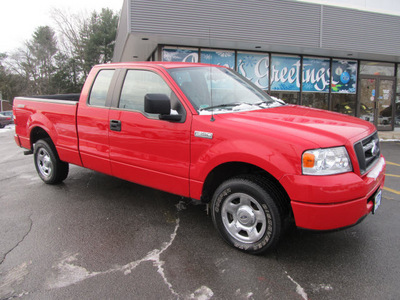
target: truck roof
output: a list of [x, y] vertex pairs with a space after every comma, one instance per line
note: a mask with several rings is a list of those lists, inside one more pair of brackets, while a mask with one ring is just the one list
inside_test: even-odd
[[129, 68], [132, 67], [147, 67], [145, 66], [152, 67], [161, 67], [167, 69], [177, 68], [192, 67], [211, 67], [209, 66], [222, 67], [218, 65], [207, 64], [201, 63], [175, 62], [153, 61], [147, 61], [145, 62], [127, 62], [113, 63], [103, 64], [95, 66], [100, 68], [105, 67]]

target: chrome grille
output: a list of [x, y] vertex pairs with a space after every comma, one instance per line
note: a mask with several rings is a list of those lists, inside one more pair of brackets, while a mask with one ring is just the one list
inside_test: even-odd
[[357, 157], [360, 169], [361, 174], [363, 174], [369, 170], [380, 157], [380, 148], [379, 139], [376, 131], [375, 133], [368, 137], [362, 140], [355, 143], [354, 147]]

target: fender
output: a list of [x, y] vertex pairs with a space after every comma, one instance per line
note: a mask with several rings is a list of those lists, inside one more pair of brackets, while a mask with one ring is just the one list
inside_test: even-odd
[[[28, 136], [31, 140], [31, 135], [33, 130], [36, 128], [40, 128], [42, 129], [48, 134], [55, 146], [57, 146], [58, 138], [58, 134], [56, 129], [53, 123], [44, 115], [40, 113], [35, 113], [31, 115], [30, 115], [27, 121], [26, 126], [27, 127], [26, 131], [28, 134]], [[32, 140], [31, 143], [32, 145]]]
[[[57, 150], [60, 160], [68, 162], [78, 165], [82, 165], [78, 150], [78, 139], [76, 131], [76, 124], [75, 126], [76, 119], [75, 115], [77, 106], [67, 105], [58, 109], [55, 103], [52, 113], [43, 113], [38, 111], [30, 115], [29, 116], [26, 123], [26, 128], [27, 136], [29, 139], [29, 144], [27, 145], [31, 150], [33, 142], [31, 141], [32, 133], [35, 128], [40, 128], [46, 132], [51, 139]], [[66, 119], [64, 111], [67, 111], [66, 107], [70, 107], [70, 113]]]
[[[253, 165], [264, 170], [279, 181], [285, 174], [298, 174], [301, 170], [301, 154], [297, 153], [293, 147], [285, 147], [283, 151], [278, 151], [269, 145], [264, 143], [260, 143], [255, 141], [243, 140], [236, 140], [233, 144], [231, 140], [226, 140], [219, 143], [205, 147], [205, 152], [198, 154], [192, 150], [192, 160], [190, 174], [190, 181], [191, 197], [199, 200], [202, 193], [204, 183], [208, 175], [217, 167], [226, 163], [238, 162]], [[193, 147], [194, 150], [199, 147]]]

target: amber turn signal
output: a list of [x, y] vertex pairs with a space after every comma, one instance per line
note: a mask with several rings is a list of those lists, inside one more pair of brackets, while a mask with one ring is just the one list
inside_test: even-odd
[[304, 153], [303, 156], [303, 168], [313, 168], [315, 163], [315, 155], [310, 153]]

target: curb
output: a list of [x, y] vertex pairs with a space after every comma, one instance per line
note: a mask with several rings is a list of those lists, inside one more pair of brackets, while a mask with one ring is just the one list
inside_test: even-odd
[[380, 141], [386, 142], [384, 141], [400, 141], [400, 128], [395, 128], [395, 130], [393, 131], [380, 131], [379, 130], [378, 135], [380, 139]]

